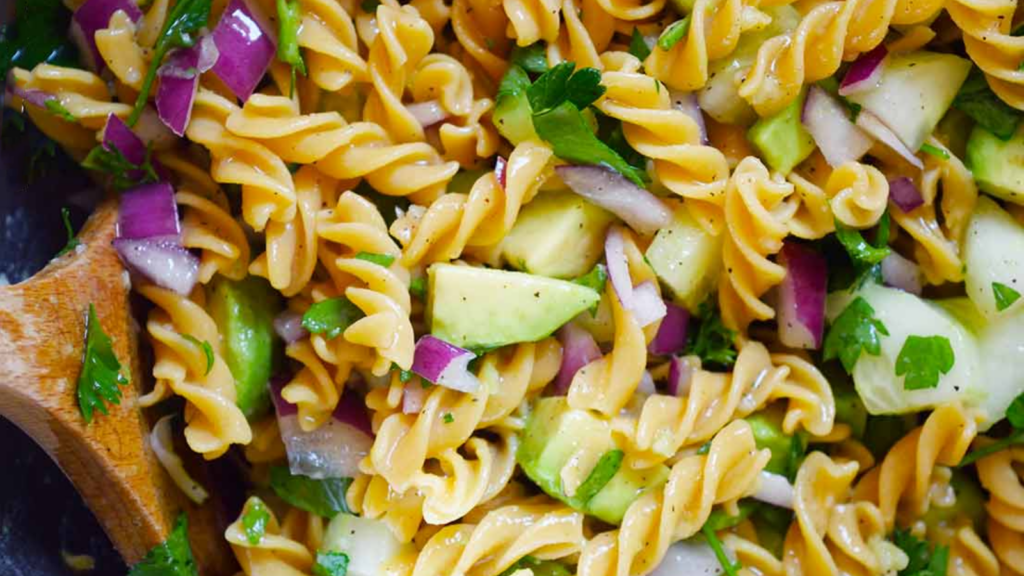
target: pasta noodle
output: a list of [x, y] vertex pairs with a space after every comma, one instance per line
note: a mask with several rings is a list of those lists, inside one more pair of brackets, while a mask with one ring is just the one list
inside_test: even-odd
[[977, 466], [980, 482], [989, 492], [991, 497], [986, 506], [989, 515], [988, 531], [992, 546], [1000, 561], [1014, 573], [1024, 573], [1024, 478], [1020, 471], [1020, 465], [1024, 460], [1024, 449], [1012, 447], [1006, 450], [993, 454], [979, 461]]
[[265, 574], [285, 575], [287, 576], [309, 574], [315, 558], [306, 543], [295, 540], [285, 533], [273, 512], [268, 509], [269, 519], [266, 523], [265, 533], [256, 544], [251, 543], [242, 524], [242, 519], [254, 505], [263, 503], [256, 497], [250, 497], [246, 503], [239, 518], [226, 529], [225, 536], [246, 576]]
[[848, 161], [835, 169], [828, 178], [825, 191], [836, 219], [845, 226], [861, 229], [867, 228], [876, 224], [886, 209], [889, 196], [889, 184], [885, 177], [876, 167]]

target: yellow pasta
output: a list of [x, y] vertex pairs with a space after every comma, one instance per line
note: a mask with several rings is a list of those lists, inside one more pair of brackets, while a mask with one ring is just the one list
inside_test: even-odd
[[143, 49], [136, 41], [136, 27], [129, 16], [122, 10], [118, 10], [111, 17], [109, 26], [96, 32], [94, 37], [97, 49], [106, 65], [118, 80], [137, 92], [141, 88], [143, 79], [148, 68]]
[[1000, 561], [1014, 573], [1024, 573], [1024, 476], [1021, 472], [1021, 464], [1024, 460], [1024, 449], [1017, 447], [1011, 447], [980, 460], [977, 465], [978, 475], [982, 485], [989, 491], [991, 497], [986, 506], [989, 518], [988, 531], [992, 546]]
[[608, 46], [615, 32], [616, 19], [599, 7], [596, 0], [562, 0], [561, 7], [563, 23], [556, 40], [548, 43], [546, 54], [549, 65], [555, 65], [564, 61], [574, 62], [578, 67], [591, 67], [599, 69], [603, 68], [601, 56]]
[[331, 0], [301, 0], [302, 22], [298, 39], [298, 45], [305, 49], [305, 64], [311, 79], [321, 88], [328, 91], [339, 91], [355, 83], [364, 82], [369, 79], [367, 64], [359, 53], [356, 32], [351, 18], [341, 5]]
[[459, 43], [468, 55], [477, 62], [493, 80], [498, 81], [505, 72], [508, 63], [502, 55], [508, 47], [509, 43], [505, 36], [505, 30], [509, 23], [501, 3], [484, 0], [453, 0], [451, 19], [452, 29]]
[[[285, 533], [273, 512], [258, 497], [249, 497], [238, 519], [226, 529], [225, 538], [229, 542], [237, 560], [246, 576], [270, 575], [281, 576], [297, 576], [309, 574], [314, 562], [315, 548], [311, 550], [304, 542], [297, 541]], [[269, 515], [264, 534], [255, 545], [248, 539], [243, 523], [243, 517], [255, 506], [262, 506]]]
[[963, 34], [964, 45], [969, 56], [985, 73], [988, 84], [1003, 101], [1018, 109], [1024, 109], [1024, 89], [1019, 69], [1020, 63], [1024, 56], [1024, 42], [1012, 34], [1014, 27], [1013, 23], [1017, 2], [1009, 0], [982, 3], [975, 0], [956, 0], [948, 3], [947, 9], [950, 16]]
[[242, 280], [246, 275], [250, 257], [249, 244], [244, 232], [238, 222], [231, 217], [226, 198], [218, 188], [210, 199], [181, 187], [175, 196], [175, 200], [182, 209], [182, 245], [187, 248], [200, 250], [199, 280], [203, 283], [209, 282], [216, 273], [234, 280]]
[[836, 168], [828, 178], [825, 189], [832, 211], [836, 219], [845, 226], [860, 229], [868, 228], [875, 225], [882, 216], [887, 206], [889, 195], [889, 184], [882, 172], [872, 166], [855, 162], [847, 162]]

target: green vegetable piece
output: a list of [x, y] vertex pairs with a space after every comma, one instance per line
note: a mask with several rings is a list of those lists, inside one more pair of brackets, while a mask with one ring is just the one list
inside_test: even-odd
[[260, 499], [254, 498], [246, 508], [242, 517], [242, 523], [245, 535], [248, 542], [253, 545], [259, 544], [262, 540], [266, 533], [266, 528], [270, 518], [270, 514], [265, 504]]
[[360, 252], [354, 257], [357, 259], [364, 260], [378, 265], [384, 267], [390, 267], [395, 260], [395, 256], [392, 255], [378, 254], [366, 252]]
[[905, 375], [904, 388], [908, 390], [914, 390], [930, 388], [937, 386], [940, 375], [948, 373], [953, 367], [955, 360], [953, 350], [948, 338], [941, 336], [930, 336], [926, 337], [911, 335], [906, 340], [897, 358], [895, 372], [897, 376]]
[[1021, 294], [1012, 288], [1004, 284], [997, 282], [992, 282], [992, 289], [994, 296], [997, 311], [1002, 311], [1010, 307], [1020, 298]]
[[90, 302], [86, 322], [85, 346], [83, 356], [83, 365], [77, 383], [77, 396], [81, 412], [86, 423], [91, 423], [95, 409], [106, 415], [109, 414], [105, 401], [119, 406], [122, 393], [119, 387], [128, 384], [128, 380], [122, 372], [122, 367], [113, 350], [111, 338], [104, 332], [97, 316], [95, 306]]
[[70, 221], [70, 213], [67, 207], [61, 207], [61, 216], [67, 235], [67, 241], [64, 247], [57, 253], [57, 258], [77, 248], [80, 242], [76, 237]]
[[317, 551], [316, 562], [312, 569], [313, 576], [346, 576], [348, 571], [349, 559], [348, 555], [342, 552], [324, 551]]
[[501, 81], [498, 88], [495, 101], [495, 108], [492, 116], [494, 125], [502, 136], [509, 140], [515, 146], [524, 141], [537, 138], [532, 121], [532, 111], [527, 93], [531, 83], [526, 71], [521, 66], [511, 65]]
[[867, 420], [864, 436], [864, 444], [876, 458], [883, 458], [892, 446], [916, 426], [916, 421], [913, 415], [870, 415]]
[[126, 123], [132, 128], [138, 121], [147, 102], [160, 64], [168, 52], [174, 48], [190, 48], [196, 43], [198, 31], [208, 24], [212, 0], [180, 0], [170, 9], [159, 36], [153, 48], [150, 65], [135, 103], [133, 111]]
[[967, 143], [965, 163], [972, 173], [978, 186], [984, 191], [1003, 200], [1019, 204], [1024, 203], [1024, 131], [1016, 132], [1005, 138], [978, 124], [971, 132]]
[[667, 481], [670, 470], [663, 464], [652, 468], [639, 470], [628, 466], [623, 466], [587, 504], [585, 512], [607, 523], [616, 525], [620, 524], [629, 506], [646, 491], [656, 489]]
[[513, 49], [510, 55], [510, 63], [520, 67], [528, 73], [538, 74], [542, 74], [549, 70], [546, 53], [546, 48], [543, 42], [537, 42], [525, 47], [517, 46]]
[[310, 333], [323, 334], [328, 338], [335, 338], [343, 332], [352, 324], [366, 315], [361, 310], [344, 296], [340, 296], [315, 303], [303, 314], [302, 324]]
[[617, 448], [604, 453], [595, 465], [586, 479], [577, 489], [575, 493], [569, 500], [571, 506], [578, 509], [584, 509], [591, 499], [606, 486], [617, 473], [621, 466], [625, 453]]
[[689, 337], [686, 353], [698, 355], [704, 364], [725, 368], [729, 368], [735, 363], [737, 352], [734, 344], [735, 332], [725, 327], [721, 320], [720, 312], [715, 302], [708, 300], [701, 304], [696, 315], [700, 322], [694, 336]]
[[638, 28], [634, 27], [632, 33], [628, 49], [629, 53], [637, 58], [642, 62], [651, 54], [651, 48], [646, 42], [643, 36], [640, 32]]
[[147, 183], [158, 182], [160, 179], [151, 160], [151, 149], [147, 147], [146, 155], [142, 164], [135, 164], [130, 161], [115, 146], [109, 149], [102, 145], [96, 145], [88, 154], [81, 164], [84, 168], [105, 173], [111, 176], [111, 184], [117, 191], [125, 190]]
[[291, 91], [293, 95], [296, 81], [296, 71], [306, 76], [306, 69], [298, 41], [298, 36], [302, 21], [301, 7], [298, 0], [276, 0], [276, 5], [279, 23], [279, 31], [277, 43], [277, 58], [291, 66]]
[[837, 386], [833, 383], [833, 392], [836, 410], [836, 421], [844, 423], [850, 426], [852, 435], [857, 438], [863, 438], [867, 424], [868, 414], [863, 402], [852, 386]]
[[411, 280], [409, 289], [411, 294], [415, 297], [421, 300], [425, 300], [427, 295], [427, 281], [425, 277], [419, 277]]
[[683, 18], [674, 22], [664, 29], [657, 41], [658, 48], [665, 51], [671, 50], [673, 46], [685, 37], [689, 31], [691, 19], [689, 15]]
[[945, 150], [932, 145], [927, 143], [921, 145], [920, 151], [930, 155], [937, 158], [944, 160], [950, 160], [950, 154]]
[[801, 122], [801, 114], [806, 93], [805, 89], [802, 94], [784, 109], [769, 117], [759, 119], [748, 131], [748, 138], [772, 169], [786, 175], [814, 151], [816, 146], [813, 139]]
[[893, 543], [907, 554], [909, 561], [907, 567], [899, 572], [899, 576], [945, 576], [947, 572], [948, 556], [949, 550], [947, 546], [937, 546], [934, 550], [930, 549], [928, 542], [919, 539], [912, 535], [908, 529], [897, 529], [893, 532]]
[[830, 360], [838, 358], [848, 373], [852, 372], [862, 350], [873, 355], [880, 355], [880, 337], [889, 333], [883, 323], [874, 317], [874, 310], [863, 297], [857, 296], [836, 318], [830, 327], [824, 343], [824, 360]]
[[340, 513], [350, 513], [345, 495], [352, 480], [351, 478], [328, 478], [319, 480], [299, 475], [292, 475], [287, 466], [273, 466], [270, 471], [270, 486], [278, 496], [291, 505], [311, 513], [327, 518], [331, 518]]
[[739, 513], [736, 515], [729, 515], [721, 507], [714, 507], [705, 522], [704, 526], [715, 532], [731, 528], [741, 523], [759, 509], [760, 505], [759, 503], [750, 499], [744, 499], [739, 502], [738, 507]]
[[723, 545], [716, 533], [705, 524], [702, 531], [707, 541], [719, 562], [728, 576], [738, 576], [739, 571], [743, 567], [738, 561], [731, 561], [726, 553]]
[[533, 576], [569, 576], [573, 573], [566, 566], [556, 561], [540, 560], [531, 556], [525, 556], [503, 571], [499, 576], [510, 576], [516, 572], [523, 569], [528, 569], [532, 571]]
[[173, 528], [166, 541], [152, 548], [141, 561], [133, 566], [127, 576], [197, 576], [198, 572], [188, 538], [188, 529], [187, 516], [183, 513], [178, 516]]
[[1024, 429], [1024, 392], [1015, 398], [1008, 407], [1006, 411], [1006, 418], [1014, 428]]
[[603, 293], [607, 282], [608, 276], [606, 267], [602, 264], [597, 264], [590, 272], [573, 280], [573, 282], [592, 289], [599, 293]]
[[990, 88], [984, 74], [978, 67], [974, 66], [954, 99], [952, 105], [969, 116], [982, 128], [997, 136], [1001, 140], [1008, 140], [1013, 137], [1022, 116], [1021, 112], [1002, 101]]
[[846, 250], [850, 257], [856, 264], [869, 265], [878, 264], [892, 252], [888, 245], [875, 246], [867, 242], [859, 230], [842, 225], [837, 219], [835, 224], [836, 228], [835, 235]]
[[955, 500], [950, 506], [942, 506], [937, 503], [930, 505], [928, 510], [921, 518], [930, 531], [945, 526], [953, 526], [958, 519], [969, 518], [976, 530], [982, 530], [986, 516], [985, 507], [986, 494], [976, 480], [965, 470], [955, 469], [949, 483], [955, 496]]
[[212, 347], [208, 341], [200, 341], [192, 335], [187, 334], [183, 334], [184, 338], [191, 343], [202, 350], [206, 359], [206, 367], [204, 375], [208, 375], [214, 364], [214, 355]]
[[47, 111], [54, 115], [59, 117], [64, 120], [72, 123], [77, 122], [77, 118], [69, 112], [57, 98], [50, 98], [45, 101], [44, 104]]
[[9, 71], [15, 67], [31, 70], [40, 63], [46, 63], [79, 68], [77, 51], [67, 31], [70, 25], [72, 14], [60, 0], [16, 0], [13, 14], [18, 15], [15, 21], [0, 28], [0, 78], [6, 79]]

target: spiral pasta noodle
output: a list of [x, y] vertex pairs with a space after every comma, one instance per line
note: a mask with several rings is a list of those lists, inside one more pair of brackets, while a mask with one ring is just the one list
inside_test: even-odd
[[993, 549], [1000, 561], [1015, 573], [1024, 573], [1024, 479], [1020, 472], [1020, 466], [1024, 459], [1024, 449], [1017, 447], [1011, 447], [980, 460], [977, 465], [978, 475], [982, 485], [990, 494], [990, 499], [986, 505], [988, 513], [988, 533]]
[[199, 280], [203, 283], [209, 282], [216, 273], [234, 280], [241, 280], [246, 275], [250, 257], [250, 248], [244, 232], [238, 222], [231, 217], [223, 192], [216, 190], [212, 200], [185, 188], [181, 188], [175, 195], [176, 203], [184, 208], [181, 225], [182, 245], [187, 248], [200, 250]]
[[143, 78], [148, 67], [143, 48], [136, 40], [136, 27], [128, 15], [122, 10], [118, 10], [111, 17], [108, 27], [97, 31], [94, 36], [96, 47], [104, 62], [114, 76], [122, 83], [136, 92], [141, 89]]
[[367, 64], [359, 53], [357, 36], [352, 19], [340, 4], [327, 0], [301, 0], [302, 22], [298, 39], [299, 46], [305, 49], [305, 63], [311, 79], [320, 88], [327, 91], [339, 91], [355, 83], [364, 82], [369, 79]]
[[547, 60], [552, 66], [565, 61], [572, 61], [579, 67], [603, 68], [602, 55], [609, 46], [615, 31], [616, 19], [599, 7], [596, 0], [584, 0], [580, 2], [573, 0], [562, 0], [561, 8], [563, 23], [557, 38], [547, 44]]
[[505, 72], [508, 65], [507, 61], [502, 55], [508, 47], [505, 31], [509, 23], [502, 4], [485, 0], [452, 0], [451, 21], [453, 31], [459, 43], [469, 57], [476, 61], [487, 74], [495, 81], [499, 80]]
[[310, 573], [314, 561], [315, 547], [310, 547], [287, 534], [272, 511], [264, 505], [269, 517], [266, 523], [265, 532], [256, 545], [249, 541], [242, 523], [243, 517], [255, 506], [263, 503], [256, 497], [249, 497], [238, 519], [227, 528], [225, 535], [245, 575], [250, 576], [265, 574], [297, 575]]
[[1024, 43], [1013, 34], [1013, 20], [1017, 4], [1014, 0], [983, 3], [972, 0], [956, 0], [948, 3], [946, 7], [950, 16], [962, 33], [965, 48], [972, 61], [985, 72], [988, 85], [1003, 101], [1017, 109], [1024, 109], [1024, 89], [1019, 73], [1019, 65], [1024, 56]]
[[855, 162], [847, 162], [837, 167], [828, 178], [825, 189], [832, 211], [836, 219], [845, 226], [860, 229], [868, 228], [875, 225], [883, 215], [887, 206], [889, 195], [889, 184], [882, 172], [872, 166]]

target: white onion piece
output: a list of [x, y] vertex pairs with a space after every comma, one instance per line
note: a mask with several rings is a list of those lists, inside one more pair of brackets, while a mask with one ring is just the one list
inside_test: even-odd
[[152, 429], [149, 437], [151, 446], [156, 457], [173, 481], [185, 495], [197, 505], [202, 505], [210, 495], [202, 485], [193, 479], [185, 468], [183, 462], [174, 450], [171, 425], [174, 415], [170, 414], [159, 419]]
[[807, 95], [802, 112], [801, 121], [813, 138], [830, 166], [836, 167], [846, 162], [859, 160], [871, 148], [873, 141], [848, 118], [845, 107], [821, 88], [817, 86], [811, 86]]
[[576, 373], [586, 365], [602, 356], [601, 351], [590, 332], [570, 321], [558, 330], [558, 338], [563, 348], [562, 359], [558, 375], [555, 380], [554, 391], [556, 395], [566, 395]]
[[781, 507], [791, 509], [793, 508], [794, 492], [794, 487], [785, 476], [764, 471], [760, 472], [760, 481], [759, 486], [756, 492], [753, 496], [757, 500]]
[[632, 313], [640, 326], [644, 327], [664, 317], [667, 313], [667, 308], [652, 282], [648, 281], [634, 288], [629, 272], [624, 249], [624, 241], [621, 231], [618, 226], [612, 226], [606, 237], [605, 250], [608, 272], [614, 290], [622, 306]]
[[474, 353], [451, 344], [431, 335], [424, 335], [416, 345], [414, 359], [412, 367], [413, 372], [433, 383], [461, 392], [474, 393], [480, 386], [480, 382], [467, 368], [470, 361], [477, 357]]
[[701, 109], [699, 105], [696, 93], [671, 90], [669, 94], [673, 107], [693, 119], [700, 131], [701, 144], [707, 145], [709, 143], [706, 125]]
[[778, 262], [786, 268], [786, 275], [779, 286], [776, 307], [779, 339], [785, 345], [792, 348], [818, 349], [822, 342], [824, 331], [825, 307], [828, 277], [827, 262], [823, 256], [805, 245], [793, 241], [785, 243], [779, 254]]
[[861, 110], [857, 117], [856, 125], [894, 151], [912, 165], [923, 170], [923, 163], [906, 146], [877, 116], [866, 110]]
[[585, 165], [568, 165], [556, 167], [557, 174], [572, 191], [593, 203], [617, 215], [633, 229], [642, 234], [649, 235], [666, 226], [671, 222], [671, 212], [660, 199], [611, 169], [603, 166]]
[[185, 248], [174, 243], [149, 240], [132, 240], [119, 238], [112, 241], [113, 245], [126, 267], [157, 285], [187, 297], [198, 280], [199, 260]]
[[423, 384], [418, 381], [410, 381], [405, 384], [403, 392], [402, 412], [405, 414], [416, 414], [420, 413], [427, 395], [427, 391]]
[[424, 128], [432, 126], [443, 121], [449, 117], [449, 113], [441, 104], [437, 99], [424, 102], [416, 103], [406, 105], [406, 108], [409, 112], [420, 124]]
[[[706, 541], [697, 537], [676, 542], [669, 547], [662, 560], [654, 570], [650, 572], [649, 576], [708, 576], [724, 574], [724, 570], [714, 551]], [[730, 561], [735, 562], [735, 553], [729, 548], [725, 546], [725, 552]]]
[[667, 308], [665, 304], [652, 281], [646, 281], [635, 287], [633, 291], [633, 297], [629, 307], [635, 318], [641, 328], [645, 327], [665, 317], [667, 313]]
[[670, 395], [682, 397], [688, 396], [693, 376], [696, 370], [700, 369], [700, 359], [694, 356], [687, 356], [685, 357], [673, 357], [670, 363], [669, 369], [668, 392]]
[[881, 262], [881, 272], [884, 284], [919, 296], [922, 291], [922, 282], [920, 269], [916, 263], [893, 251]]

